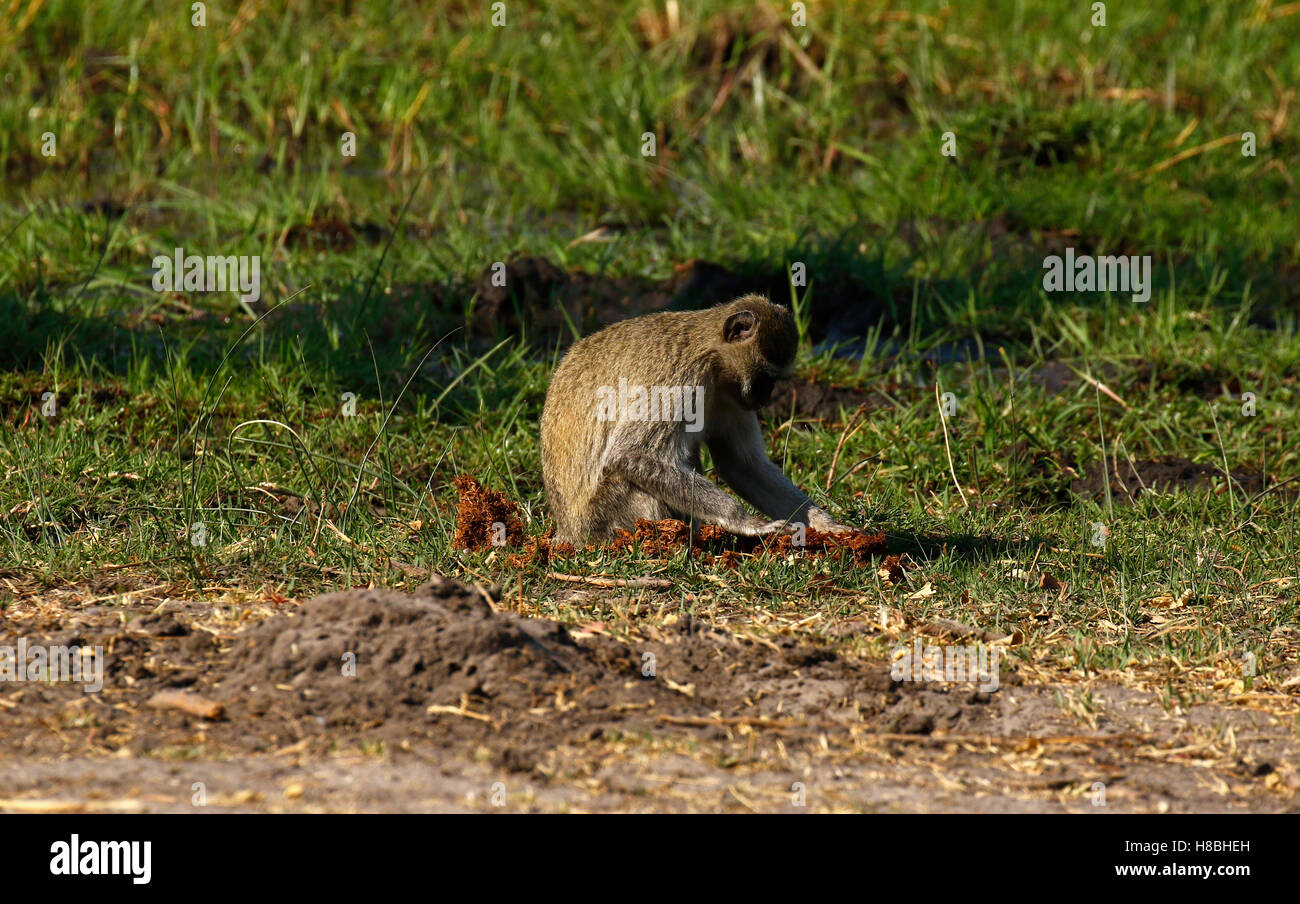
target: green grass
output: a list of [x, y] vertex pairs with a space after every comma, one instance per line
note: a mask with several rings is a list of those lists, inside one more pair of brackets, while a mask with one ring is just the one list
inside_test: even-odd
[[[1020, 658], [1072, 670], [1215, 667], [1253, 650], [1261, 674], [1282, 678], [1294, 660], [1299, 541], [1293, 484], [1258, 498], [1220, 477], [1209, 490], [1106, 501], [1065, 492], [1073, 474], [1102, 459], [1175, 457], [1264, 475], [1269, 486], [1297, 476], [1300, 224], [1294, 202], [1300, 18], [1271, 3], [1110, 4], [1106, 28], [1091, 28], [1087, 3], [810, 4], [808, 28], [790, 28], [786, 8], [685, 3], [674, 32], [660, 4], [508, 4], [508, 27], [491, 28], [487, 4], [362, 3], [347, 17], [333, 4], [209, 5], [207, 28], [192, 28], [186, 4], [22, 1], [0, 27], [0, 323], [0, 558], [6, 573], [45, 588], [105, 580], [211, 597], [234, 589], [302, 596], [343, 583], [406, 579], [400, 564], [500, 582], [530, 610], [568, 620], [635, 619], [668, 606], [771, 631], [814, 614], [875, 619], [882, 604], [917, 622], [941, 616], [1024, 635]], [[840, 564], [758, 559], [723, 573], [682, 558], [666, 563], [588, 553], [554, 567], [567, 572], [671, 576], [680, 589], [650, 599], [608, 592], [576, 607], [546, 575], [452, 549], [453, 475], [468, 472], [519, 500], [534, 533], [550, 526], [540, 486], [536, 424], [555, 354], [511, 335], [477, 339], [465, 329], [477, 275], [519, 253], [594, 273], [661, 280], [694, 257], [757, 273], [808, 263], [814, 316], [821, 287], [851, 287], [880, 309], [879, 345], [857, 360], [805, 347], [802, 372], [888, 393], [844, 448], [834, 486], [826, 503], [845, 518], [883, 529], [916, 563], [902, 587]], [[150, 260], [181, 244], [191, 253], [261, 255], [264, 287], [255, 325], [232, 294], [158, 294], [150, 287]], [[1041, 259], [1067, 244], [1099, 253], [1152, 254], [1156, 288], [1147, 305], [1105, 294], [1044, 294]], [[776, 420], [771, 449], [801, 486], [821, 489], [843, 425]], [[1101, 378], [1127, 408], [1075, 380], [1066, 392], [1046, 392], [1025, 376], [1052, 361]], [[1244, 157], [1236, 139], [1171, 164], [1174, 155], [1247, 130], [1257, 133], [1258, 156]], [[325, 221], [347, 222], [356, 238], [339, 247], [303, 239]], [[936, 380], [959, 401], [948, 424], [955, 488], [933, 389]], [[1032, 567], [1069, 584], [1064, 600], [1011, 573]], [[1194, 602], [1170, 613], [1144, 602], [1190, 589]], [[977, 361], [935, 365], [933, 351], [975, 349]], [[573, 242], [602, 223], [617, 224], [604, 241]], [[357, 157], [339, 153], [344, 131], [356, 133]], [[940, 155], [943, 132], [955, 132], [957, 157]], [[58, 416], [40, 415], [44, 392], [56, 393]], [[643, 132], [656, 135], [658, 156], [640, 155]], [[1242, 415], [1240, 393], [1256, 393], [1257, 415]], [[1090, 542], [1098, 521], [1111, 531], [1103, 549]], [[57, 137], [56, 156], [41, 156], [43, 132]]]

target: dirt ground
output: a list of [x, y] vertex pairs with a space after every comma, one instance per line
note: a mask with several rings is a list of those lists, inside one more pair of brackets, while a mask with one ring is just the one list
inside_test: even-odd
[[0, 641], [104, 647], [104, 690], [92, 694], [71, 683], [0, 682], [0, 810], [27, 812], [114, 810], [211, 811], [1080, 811], [1292, 811], [1300, 809], [1300, 744], [1285, 718], [1247, 707], [1196, 703], [1170, 712], [1153, 694], [1094, 682], [1089, 714], [1063, 706], [1061, 688], [1030, 682], [1004, 663], [997, 691], [984, 692], [974, 684], [894, 680], [887, 661], [849, 658], [824, 645], [744, 638], [688, 617], [641, 624], [635, 636], [615, 638], [594, 622], [575, 629], [517, 614], [490, 589], [437, 578], [410, 593], [380, 589], [331, 593], [240, 624], [212, 605], [173, 600], [142, 605], [63, 605], [59, 615], [19, 606], [0, 630]]

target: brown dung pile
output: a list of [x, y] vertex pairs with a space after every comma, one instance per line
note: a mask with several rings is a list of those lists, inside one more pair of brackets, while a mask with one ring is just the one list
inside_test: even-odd
[[[849, 534], [835, 534], [808, 528], [801, 535], [776, 535], [764, 537], [741, 537], [714, 525], [701, 526], [693, 534], [687, 524], [677, 519], [654, 521], [641, 519], [633, 531], [620, 530], [606, 548], [618, 552], [636, 549], [652, 557], [670, 557], [685, 547], [705, 564], [719, 563], [728, 568], [737, 568], [743, 556], [763, 554], [850, 555], [856, 565], [865, 565], [888, 550], [884, 533], [869, 534], [859, 531]], [[459, 494], [457, 526], [454, 538], [455, 547], [477, 552], [494, 548], [493, 533], [501, 534], [495, 525], [504, 524], [506, 545], [523, 549], [505, 560], [510, 567], [545, 566], [555, 557], [571, 556], [576, 551], [571, 544], [554, 542], [553, 533], [525, 538], [518, 506], [502, 494], [482, 487], [475, 478], [463, 475], [452, 480]]]
[[519, 546], [524, 540], [523, 524], [517, 505], [502, 494], [485, 488], [474, 478], [467, 475], [459, 475], [452, 480], [458, 492], [457, 527], [453, 540], [455, 547], [475, 551], [484, 551], [499, 545], [493, 542], [494, 535], [499, 533], [498, 524], [503, 525], [506, 545]]

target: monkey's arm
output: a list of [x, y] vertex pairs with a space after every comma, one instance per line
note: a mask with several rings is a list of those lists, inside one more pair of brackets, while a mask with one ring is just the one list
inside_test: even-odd
[[748, 414], [731, 425], [732, 429], [724, 433], [711, 436], [707, 443], [716, 468], [723, 480], [748, 502], [771, 518], [804, 524], [820, 531], [846, 532], [854, 529], [837, 522], [826, 512], [813, 504], [806, 494], [801, 491], [766, 454], [757, 415]]
[[687, 466], [666, 463], [651, 455], [628, 453], [610, 465], [611, 470], [642, 491], [658, 499], [674, 511], [689, 516], [694, 520], [718, 525], [733, 533], [748, 536], [755, 536], [788, 530], [782, 521], [766, 522], [748, 513], [736, 502], [702, 474]]

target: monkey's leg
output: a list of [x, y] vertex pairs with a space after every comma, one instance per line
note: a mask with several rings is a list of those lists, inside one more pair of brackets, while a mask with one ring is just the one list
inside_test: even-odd
[[709, 449], [719, 476], [743, 498], [770, 518], [804, 524], [818, 530], [830, 532], [847, 532], [855, 529], [836, 522], [833, 517], [813, 503], [765, 453], [758, 421], [755, 417], [738, 426], [734, 434], [710, 438]]
[[748, 536], [755, 536], [787, 530], [781, 521], [766, 522], [748, 513], [734, 500], [699, 472], [683, 465], [676, 466], [662, 462], [650, 456], [629, 455], [609, 466], [611, 471], [675, 511], [689, 516], [692, 520], [718, 525], [733, 533]]

